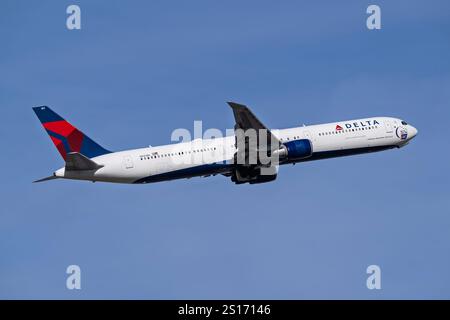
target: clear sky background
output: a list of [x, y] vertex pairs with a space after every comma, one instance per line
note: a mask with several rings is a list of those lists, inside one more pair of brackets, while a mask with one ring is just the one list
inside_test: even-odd
[[[192, 299], [241, 298], [245, 299], [362, 298], [450, 298], [450, 202], [449, 198], [450, 6], [449, 1], [309, 1], [170, 1], [4, 1], [0, 2], [0, 104], [2, 119], [0, 138], [2, 177], [0, 187], [0, 298], [87, 298]], [[145, 185], [120, 185], [60, 180], [39, 184], [30, 183], [64, 165], [32, 110], [33, 106], [48, 105], [107, 149], [118, 150], [170, 143], [172, 129], [193, 127], [193, 120], [203, 120], [204, 128], [233, 128], [233, 116], [227, 100], [248, 104], [267, 126], [278, 128], [374, 116], [392, 116], [405, 119], [420, 130], [418, 136], [404, 149], [282, 167], [275, 183], [236, 186], [226, 177], [200, 178]], [[366, 7], [374, 2], [382, 9], [382, 30], [370, 32], [366, 27]], [[66, 266], [77, 263], [82, 269], [82, 290], [66, 290]], [[82, 31], [69, 31], [66, 27], [66, 7], [71, 4], [81, 5]], [[382, 290], [366, 289], [366, 266], [378, 264], [382, 271]]]

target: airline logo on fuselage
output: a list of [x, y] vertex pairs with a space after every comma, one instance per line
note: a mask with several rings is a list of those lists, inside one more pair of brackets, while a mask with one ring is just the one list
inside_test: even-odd
[[396, 129], [396, 133], [397, 137], [401, 139], [402, 140], [406, 140], [408, 136], [407, 130], [406, 129], [402, 127], [399, 127]]
[[[363, 120], [365, 121], [361, 121], [350, 123], [345, 123], [344, 125], [347, 129], [358, 128], [368, 127], [376, 125], [379, 125], [379, 122], [376, 120]], [[342, 127], [338, 125], [336, 126], [336, 130], [342, 130]], [[340, 129], [337, 128], [339, 127]]]

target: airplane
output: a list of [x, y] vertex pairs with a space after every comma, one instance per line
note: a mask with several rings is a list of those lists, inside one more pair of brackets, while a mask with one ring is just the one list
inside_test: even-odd
[[[418, 130], [404, 120], [390, 117], [376, 117], [305, 126], [276, 130], [270, 130], [261, 122], [247, 106], [232, 102], [228, 102], [234, 114], [235, 123], [233, 135], [208, 139], [199, 139], [173, 144], [114, 152], [104, 148], [46, 106], [33, 107], [34, 111], [65, 162], [65, 166], [55, 171], [51, 176], [34, 181], [39, 182], [57, 179], [66, 179], [133, 184], [142, 184], [186, 178], [221, 175], [230, 178], [235, 184], [253, 184], [269, 182], [277, 178], [279, 166], [323, 159], [361, 154], [402, 147], [408, 144], [417, 134]], [[246, 132], [255, 131], [256, 143], [252, 143]], [[251, 152], [256, 150], [256, 156], [250, 157]]]

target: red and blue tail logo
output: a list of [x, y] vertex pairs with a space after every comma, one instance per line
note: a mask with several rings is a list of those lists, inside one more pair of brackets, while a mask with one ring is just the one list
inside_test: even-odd
[[78, 152], [90, 158], [109, 153], [111, 153], [111, 151], [106, 150], [83, 133], [46, 106], [42, 106], [38, 107], [34, 107], [33, 109], [45, 129], [61, 155], [65, 159], [68, 152]]

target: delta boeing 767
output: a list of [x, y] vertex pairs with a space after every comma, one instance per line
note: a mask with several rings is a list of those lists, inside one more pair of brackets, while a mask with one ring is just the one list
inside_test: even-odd
[[[196, 139], [187, 142], [115, 152], [109, 151], [98, 144], [46, 106], [35, 107], [33, 109], [65, 162], [65, 166], [54, 172], [52, 176], [35, 181], [38, 182], [61, 178], [67, 179], [121, 183], [138, 184], [202, 176], [222, 175], [230, 178], [236, 184], [248, 183], [252, 184], [272, 181], [276, 179], [280, 165], [344, 156], [360, 154], [402, 147], [409, 143], [417, 134], [417, 129], [401, 119], [389, 117], [377, 117], [275, 130], [268, 129], [245, 105], [229, 102], [234, 114], [235, 123], [233, 135], [208, 139]], [[245, 133], [252, 130], [256, 133], [256, 143], [251, 143]], [[258, 154], [265, 154], [270, 161], [265, 161]], [[256, 150], [257, 156], [252, 158], [247, 156]]]

